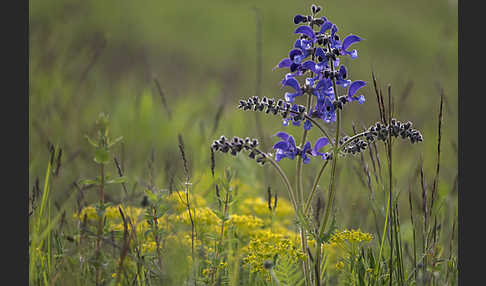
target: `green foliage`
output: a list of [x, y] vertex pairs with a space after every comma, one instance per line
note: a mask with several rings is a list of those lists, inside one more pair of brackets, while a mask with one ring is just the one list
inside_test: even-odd
[[304, 277], [301, 269], [301, 265], [284, 256], [280, 258], [277, 258], [275, 267], [273, 269], [279, 281], [281, 286], [289, 286], [294, 285], [296, 286], [305, 285]]

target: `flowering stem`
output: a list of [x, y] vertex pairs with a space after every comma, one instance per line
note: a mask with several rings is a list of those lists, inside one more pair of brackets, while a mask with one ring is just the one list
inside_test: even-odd
[[[302, 178], [302, 168], [303, 160], [297, 160], [297, 182], [296, 186], [300, 196], [303, 207], [305, 204], [304, 193], [303, 189]], [[304, 129], [300, 146], [301, 149], [304, 146], [308, 131], [309, 130]], [[312, 103], [312, 98], [311, 94], [308, 94], [307, 107], [308, 111]]]
[[[296, 184], [297, 189], [300, 196], [303, 208], [305, 205], [305, 200], [302, 179], [302, 168], [303, 160], [297, 160], [296, 173], [297, 173]], [[303, 262], [304, 271], [304, 275], [306, 280], [306, 284], [309, 285], [310, 278], [308, 273], [310, 273], [310, 261], [309, 257]], [[300, 231], [302, 251], [306, 254], [307, 244], [305, 230], [303, 226], [300, 226]], [[308, 131], [304, 127], [300, 148], [304, 146]], [[312, 103], [312, 95], [308, 92], [307, 105], [307, 110], [309, 110]]]
[[[318, 232], [318, 237], [320, 238], [323, 236], [328, 220], [331, 208], [333, 204], [335, 189], [335, 174], [336, 168], [339, 149], [340, 120], [340, 111], [339, 107], [336, 111], [336, 133], [333, 147], [334, 147], [332, 162], [331, 176], [330, 181], [330, 186], [329, 191], [328, 202], [326, 206], [325, 214], [323, 223], [322, 223]], [[316, 246], [316, 266], [318, 270], [320, 267], [321, 243], [319, 242]], [[332, 79], [335, 100], [338, 100], [338, 97], [335, 78]], [[334, 74], [334, 63], [332, 59], [330, 61], [331, 70]], [[329, 50], [331, 50], [329, 43], [328, 45]], [[317, 278], [320, 279], [320, 277]]]
[[[330, 183], [328, 202], [325, 213], [324, 220], [319, 230], [319, 238], [323, 235], [329, 216], [331, 207], [332, 207], [334, 198], [335, 178], [335, 174], [336, 168], [339, 149], [340, 118], [340, 109], [336, 109], [336, 126], [337, 124], [336, 131], [334, 149], [332, 161], [332, 165]], [[337, 91], [335, 78], [332, 79], [333, 84], [333, 88], [335, 97], [335, 100], [338, 100], [338, 96]], [[331, 71], [334, 72], [334, 63], [331, 58]], [[328, 45], [330, 51], [330, 45]]]
[[323, 172], [327, 165], [329, 161], [327, 159], [323, 164], [319, 172], [314, 181], [313, 186], [308, 198], [304, 207], [304, 215], [307, 215], [307, 213], [310, 207], [311, 202], [315, 193], [317, 189], [317, 186], [321, 176], [322, 176]]

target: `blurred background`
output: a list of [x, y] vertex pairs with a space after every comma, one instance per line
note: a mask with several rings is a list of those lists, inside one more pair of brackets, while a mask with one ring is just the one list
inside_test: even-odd
[[[341, 38], [353, 32], [366, 40], [354, 45], [360, 55], [356, 60], [345, 60], [351, 79], [368, 81], [368, 86], [361, 90], [367, 100], [363, 105], [351, 104], [345, 109], [343, 130], [347, 134], [353, 133], [352, 121], [359, 130], [378, 121], [378, 111], [371, 76], [374, 72], [383, 91], [391, 83], [395, 117], [403, 121], [411, 120], [426, 138], [423, 143], [412, 145], [396, 140], [394, 155], [394, 173], [396, 188], [405, 194], [411, 187], [418, 197], [417, 170], [422, 158], [428, 185], [432, 183], [437, 156], [437, 131], [440, 90], [444, 92], [444, 113], [439, 193], [452, 196], [451, 207], [456, 205], [454, 189], [457, 171], [458, 34], [457, 1], [449, 0], [419, 1], [351, 0], [329, 1], [193, 1], [31, 0], [30, 5], [30, 141], [29, 179], [32, 186], [36, 178], [44, 176], [49, 155], [48, 144], [58, 144], [63, 150], [63, 164], [53, 190], [54, 200], [60, 204], [74, 191], [72, 183], [82, 178], [96, 177], [96, 166], [93, 160], [93, 150], [84, 135], [95, 136], [95, 121], [100, 111], [111, 115], [111, 136], [124, 136], [123, 144], [117, 145], [115, 152], [132, 187], [141, 194], [150, 181], [159, 188], [168, 188], [171, 175], [182, 176], [182, 164], [179, 160], [177, 134], [181, 134], [188, 154], [193, 183], [210, 169], [209, 145], [220, 136], [261, 137], [267, 151], [277, 140], [272, 135], [279, 131], [286, 131], [300, 139], [301, 129], [294, 127], [283, 127], [279, 117], [236, 110], [239, 100], [255, 95], [279, 98], [286, 92], [278, 85], [286, 70], [271, 70], [287, 55], [295, 40], [293, 17], [297, 14], [308, 14], [311, 3], [321, 5], [324, 10], [320, 13], [338, 25]], [[367, 209], [367, 191], [359, 157], [340, 160], [336, 200], [339, 213], [351, 208], [357, 215], [345, 216], [340, 222], [351, 227], [361, 226], [366, 229]], [[266, 185], [286, 197], [284, 187], [270, 168], [266, 170], [244, 156], [235, 158], [216, 153], [216, 169], [220, 171], [229, 166], [236, 170], [239, 178], [265, 197]], [[303, 170], [309, 188], [320, 163], [316, 159]], [[111, 200], [116, 201], [121, 188], [117, 184], [107, 191]], [[291, 175], [295, 169], [295, 161], [282, 161], [282, 167]], [[323, 195], [328, 182], [325, 174], [322, 180]], [[311, 132], [312, 143], [320, 134]], [[114, 164], [110, 172], [116, 174]], [[400, 199], [407, 202], [406, 194]]]

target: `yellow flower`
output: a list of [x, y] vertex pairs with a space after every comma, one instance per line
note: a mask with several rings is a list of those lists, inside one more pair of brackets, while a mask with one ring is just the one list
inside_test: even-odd
[[348, 245], [352, 244], [356, 244], [368, 242], [372, 240], [372, 235], [368, 233], [364, 233], [359, 229], [355, 230], [351, 229], [352, 230], [347, 230], [339, 231], [333, 234], [330, 239], [330, 243], [335, 245], [339, 247], [346, 248]]
[[243, 251], [245, 255], [244, 260], [245, 265], [249, 266], [251, 272], [256, 272], [267, 273], [264, 268], [264, 262], [267, 260], [272, 260], [275, 255], [293, 260], [301, 260], [305, 258], [305, 254], [298, 248], [299, 244], [290, 237], [280, 233], [274, 233], [268, 230], [261, 230], [255, 232], [250, 240], [248, 246], [244, 247]]
[[[173, 205], [174, 210], [178, 213], [183, 212], [181, 211], [187, 210], [187, 197], [185, 191], [177, 191], [179, 192], [174, 192], [170, 194], [167, 198], [169, 202]], [[191, 207], [191, 208], [198, 207], [203, 207], [207, 205], [207, 203], [205, 199], [201, 196], [197, 194], [192, 194], [194, 193], [190, 192], [188, 198], [189, 196], [189, 203]]]
[[142, 245], [142, 252], [147, 253], [152, 253], [156, 251], [156, 242], [154, 241], [147, 241], [149, 242], [144, 242]]
[[[98, 218], [97, 212], [95, 207], [91, 206], [90, 206], [83, 208], [80, 213], [79, 217], [82, 221], [86, 215], [87, 220], [97, 220]], [[74, 213], [73, 217], [76, 218], [78, 218], [78, 214], [76, 213]]]
[[[260, 197], [255, 197], [253, 198], [247, 198], [242, 201], [239, 207], [239, 213], [246, 215], [254, 215], [263, 218], [270, 217], [271, 213], [268, 207], [268, 202]], [[281, 220], [287, 219], [289, 221], [293, 217], [294, 213], [293, 208], [287, 200], [283, 198], [278, 198], [277, 207], [275, 210], [275, 217]], [[273, 197], [272, 199], [272, 209], [273, 207]]]
[[335, 268], [339, 270], [342, 270], [344, 267], [345, 266], [343, 261], [338, 262], [336, 265], [335, 263]]
[[229, 226], [234, 227], [238, 234], [240, 235], [247, 236], [259, 229], [264, 225], [262, 220], [259, 218], [254, 216], [246, 215], [241, 215], [233, 214], [227, 222]]

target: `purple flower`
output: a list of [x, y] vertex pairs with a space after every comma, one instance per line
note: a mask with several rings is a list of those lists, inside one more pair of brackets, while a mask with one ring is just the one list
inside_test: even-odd
[[308, 26], [299, 26], [295, 31], [294, 33], [299, 34], [303, 34], [310, 38], [314, 43], [316, 40], [316, 36], [312, 28]]
[[288, 74], [288, 76], [286, 76], [282, 82], [283, 86], [288, 86], [294, 89], [295, 91], [295, 93], [286, 92], [285, 95], [285, 100], [289, 102], [293, 102], [295, 97], [300, 96], [303, 94], [302, 88], [300, 86], [299, 82], [292, 76]]
[[294, 24], [298, 24], [302, 22], [306, 22], [307, 21], [307, 17], [299, 14], [295, 16], [293, 20], [294, 22]]
[[304, 129], [306, 130], [310, 130], [312, 126], [312, 123], [308, 120], [306, 120], [304, 124]]
[[314, 117], [318, 117], [320, 118], [327, 123], [334, 122], [336, 121], [336, 109], [330, 97], [329, 96], [325, 96], [325, 97], [318, 98], [317, 102], [314, 109], [313, 115]]
[[358, 36], [354, 35], [350, 34], [352, 35], [349, 35], [343, 40], [342, 45], [340, 50], [342, 55], [343, 54], [350, 55], [352, 59], [357, 58], [357, 53], [356, 49], [355, 49], [351, 51], [347, 51], [348, 48], [353, 44], [362, 40], [363, 39]]
[[298, 153], [298, 151], [294, 138], [290, 135], [284, 132], [280, 132], [275, 135], [276, 136], [282, 139], [283, 140], [278, 142], [272, 147], [275, 151], [276, 149], [275, 159], [278, 163], [281, 159], [285, 158], [288, 158], [292, 160], [293, 160]]
[[319, 80], [315, 87], [313, 91], [313, 94], [318, 98], [318, 102], [321, 98], [321, 100], [325, 97], [334, 96], [334, 92], [331, 80], [327, 78], [322, 78], [324, 79]]
[[312, 148], [311, 143], [307, 141], [304, 146], [302, 151], [301, 152], [301, 156], [304, 164], [308, 164], [310, 162], [310, 158], [306, 155], [312, 152]]
[[290, 68], [291, 72], [302, 71], [301, 64], [304, 59], [310, 56], [313, 48], [313, 42], [309, 40], [303, 39], [297, 39], [294, 45], [294, 49], [289, 52], [289, 57], [282, 59], [278, 65], [273, 68]]
[[312, 154], [312, 147], [310, 142], [306, 142], [302, 150], [296, 146], [294, 138], [290, 135], [284, 132], [278, 132], [275, 136], [279, 137], [283, 140], [278, 142], [272, 148], [276, 150], [275, 159], [278, 163], [282, 158], [288, 158], [292, 160], [297, 156], [301, 156], [304, 164], [307, 164], [311, 161], [307, 154]]
[[364, 81], [358, 80], [351, 83], [351, 84], [348, 90], [348, 94], [347, 97], [348, 101], [357, 101], [361, 104], [365, 102], [365, 99], [363, 95], [361, 95], [358, 97], [355, 96], [355, 93], [362, 87], [366, 86], [366, 82]]
[[321, 25], [321, 28], [319, 33], [317, 34], [323, 34], [333, 26], [333, 23], [329, 21], [325, 21], [325, 23]]
[[337, 74], [336, 80], [336, 84], [341, 86], [346, 87], [351, 83], [351, 80], [346, 80], [347, 76], [347, 71], [345, 67], [346, 66], [341, 65], [339, 70]]
[[324, 137], [321, 137], [316, 141], [311, 153], [314, 156], [321, 156], [322, 159], [325, 160], [328, 158], [328, 154], [327, 152], [323, 153], [319, 152], [320, 149], [329, 144], [329, 142], [328, 138]]

